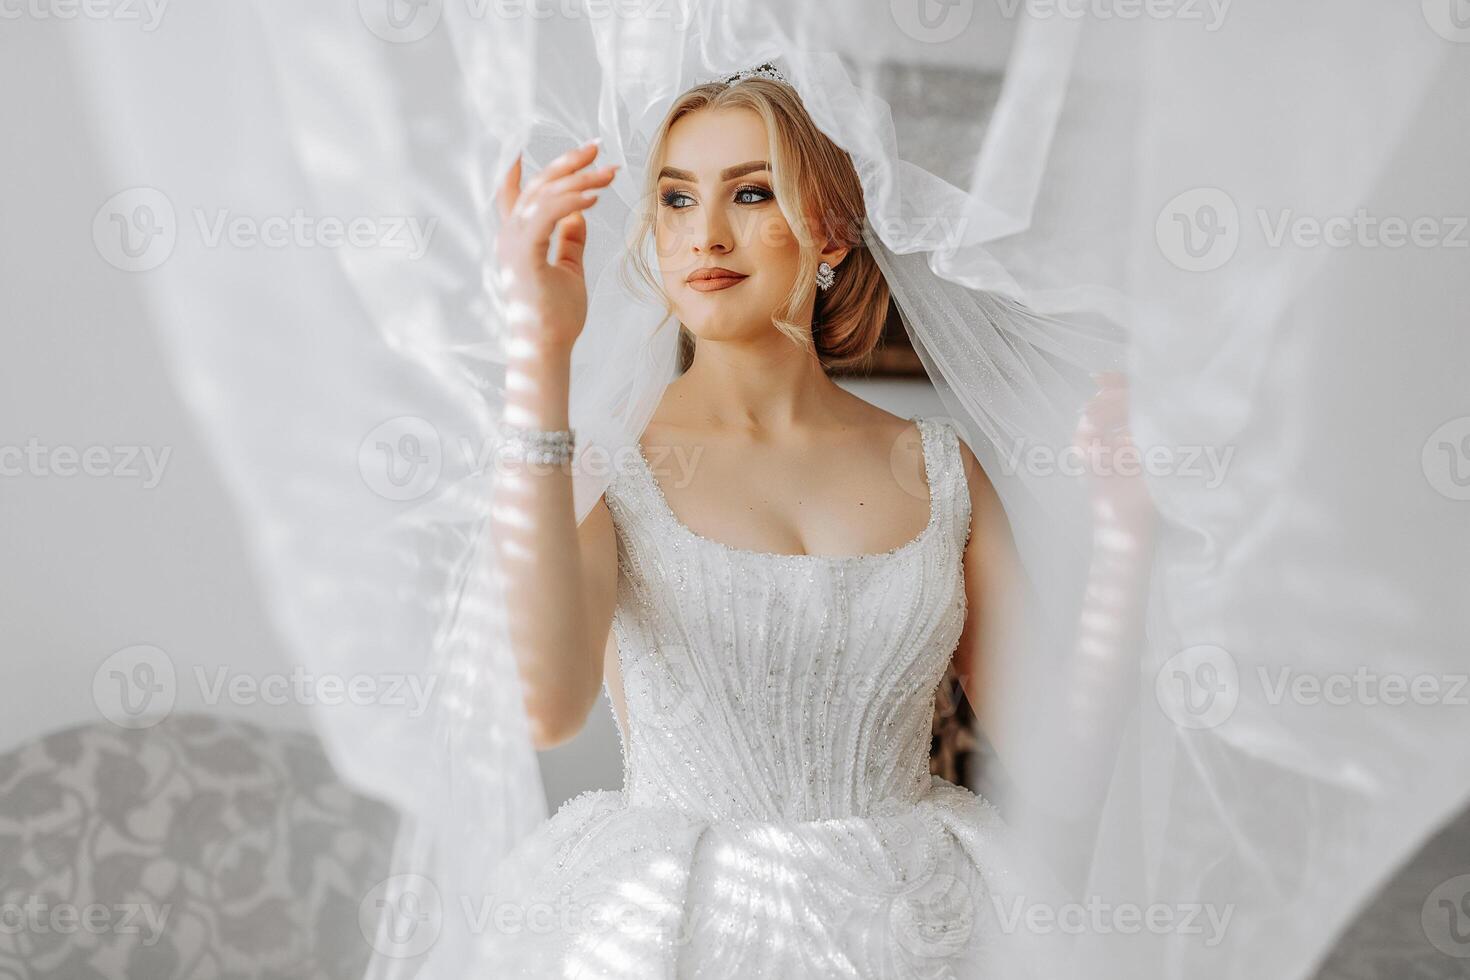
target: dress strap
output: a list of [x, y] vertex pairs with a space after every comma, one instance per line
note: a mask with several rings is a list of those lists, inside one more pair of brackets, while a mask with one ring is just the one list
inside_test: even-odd
[[966, 547], [970, 531], [970, 498], [958, 431], [949, 419], [933, 416], [916, 418], [924, 435], [925, 456], [931, 492], [931, 505], [939, 509], [938, 517], [943, 525], [946, 539], [952, 541], [961, 552]]
[[619, 535], [641, 527], [650, 533], [659, 525], [661, 502], [659, 498], [660, 490], [636, 442], [627, 451], [618, 454], [612, 477], [605, 489], [604, 496]]

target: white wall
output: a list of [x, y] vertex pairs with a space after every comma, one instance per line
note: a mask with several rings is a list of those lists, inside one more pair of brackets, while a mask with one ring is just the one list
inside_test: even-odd
[[[249, 662], [244, 653], [279, 649], [261, 615], [223, 489], [173, 393], [132, 279], [103, 262], [92, 245], [92, 216], [113, 191], [107, 188], [78, 120], [81, 100], [72, 83], [61, 31], [32, 29], [25, 43], [6, 43], [0, 59], [0, 131], [0, 173], [5, 181], [0, 221], [0, 449], [5, 470], [14, 473], [15, 450], [125, 446], [152, 450], [163, 463], [155, 486], [147, 476], [0, 475], [0, 657], [5, 670], [0, 703], [0, 752], [52, 729], [101, 719], [92, 696], [93, 671], [113, 652], [142, 643], [158, 646], [171, 657], [181, 677], [178, 709], [204, 705], [193, 671]], [[298, 711], [221, 705], [268, 724], [301, 724]], [[125, 457], [113, 453], [108, 471], [127, 470]]]
[[[158, 646], [172, 659], [179, 678], [177, 710], [222, 709], [266, 724], [305, 725], [300, 708], [207, 703], [194, 674], [248, 662], [263, 670], [289, 671], [250, 578], [227, 494], [174, 394], [133, 278], [101, 261], [92, 244], [91, 225], [98, 206], [112, 194], [86, 138], [62, 30], [28, 30], [26, 43], [6, 43], [0, 62], [0, 87], [15, 96], [0, 101], [0, 170], [6, 185], [0, 221], [0, 449], [122, 447], [151, 452], [162, 465], [155, 479], [144, 475], [0, 475], [0, 652], [6, 675], [0, 698], [0, 753], [46, 732], [101, 718], [93, 696], [94, 672], [115, 651], [141, 644]], [[581, 738], [545, 757], [548, 794], [556, 804], [582, 788], [617, 785], [621, 778], [615, 726], [604, 705]], [[853, 390], [899, 415], [941, 411], [938, 401], [923, 382], [853, 383]], [[943, 63], [952, 47], [921, 44], [914, 53], [917, 59]], [[992, 30], [982, 43], [1003, 51], [1003, 30]]]

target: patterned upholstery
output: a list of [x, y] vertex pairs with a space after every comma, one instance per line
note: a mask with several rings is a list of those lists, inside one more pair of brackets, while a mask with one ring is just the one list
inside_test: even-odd
[[1345, 933], [1315, 980], [1470, 980], [1470, 811], [1466, 811], [1440, 831], [1381, 891]]
[[111, 980], [361, 978], [370, 950], [358, 923], [359, 903], [386, 870], [397, 821], [390, 808], [354, 793], [339, 782], [313, 736], [198, 715], [183, 715], [144, 730], [123, 730], [104, 723], [65, 730], [0, 757], [0, 979]]

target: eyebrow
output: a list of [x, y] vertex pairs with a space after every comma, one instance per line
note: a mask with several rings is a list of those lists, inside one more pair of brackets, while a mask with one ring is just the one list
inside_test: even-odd
[[[753, 172], [770, 169], [767, 161], [751, 161], [727, 168], [720, 173], [720, 181], [729, 181]], [[678, 180], [695, 181], [696, 177], [693, 173], [672, 167], [663, 167], [659, 174], [659, 179], [668, 178]]]

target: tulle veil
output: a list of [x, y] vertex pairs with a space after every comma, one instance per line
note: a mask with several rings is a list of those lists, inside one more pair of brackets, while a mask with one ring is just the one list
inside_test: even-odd
[[[394, 804], [405, 817], [386, 900], [428, 910], [432, 936], [379, 929], [370, 977], [458, 977], [473, 958], [475, 923], [458, 909], [492, 880], [497, 860], [547, 815], [508, 651], [485, 529], [496, 486], [487, 451], [505, 374], [502, 339], [483, 276], [495, 235], [488, 193], [521, 149], [531, 170], [591, 135], [634, 172], [669, 101], [690, 85], [771, 60], [792, 80], [819, 126], [855, 157], [869, 202], [869, 239], [943, 405], [999, 489], [1052, 631], [1002, 681], [1031, 697], [1014, 739], [1025, 746], [1093, 714], [1124, 719], [1083, 841], [1032, 840], [1084, 853], [1078, 897], [1088, 908], [1223, 912], [1224, 931], [1105, 927], [1056, 931], [1078, 977], [1304, 978], [1373, 888], [1470, 794], [1468, 716], [1452, 699], [1310, 698], [1296, 680], [1400, 676], [1451, 686], [1464, 667], [1464, 534], [1466, 423], [1463, 316], [1470, 288], [1452, 226], [1470, 205], [1451, 160], [1468, 158], [1466, 31], [1445, 2], [1391, 8], [1370, 2], [948, 5], [864, 4], [859, 11], [777, 2], [522, 5], [364, 0], [353, 5], [220, 5], [176, 11], [166, 33], [138, 39], [79, 23], [76, 61], [123, 205], [172, 209], [180, 230], [166, 265], [136, 270], [179, 385], [235, 494], [257, 576], [290, 654], [320, 674], [414, 678], [435, 696], [423, 714], [380, 703], [321, 708], [312, 721], [345, 778]], [[1097, 670], [1126, 679], [1111, 704], [1057, 671], [1075, 649], [1088, 537], [1082, 479], [1057, 467], [1098, 370], [1126, 371], [1133, 393], [1131, 424], [1160, 521], [1143, 648]], [[574, 354], [573, 426], [611, 461], [637, 438], [675, 368], [675, 332], [616, 282], [636, 184], [621, 177], [590, 215], [588, 327]], [[187, 232], [191, 206], [222, 200], [239, 210], [374, 218], [373, 241], [338, 249], [223, 253]], [[1437, 221], [1420, 247], [1365, 246], [1359, 213]], [[905, 63], [940, 65], [942, 123], [915, 126], [894, 107], [923, 97]], [[1302, 220], [1352, 229], [1354, 247], [1327, 246], [1296, 233]], [[607, 483], [607, 466], [578, 470], [579, 520]]]

